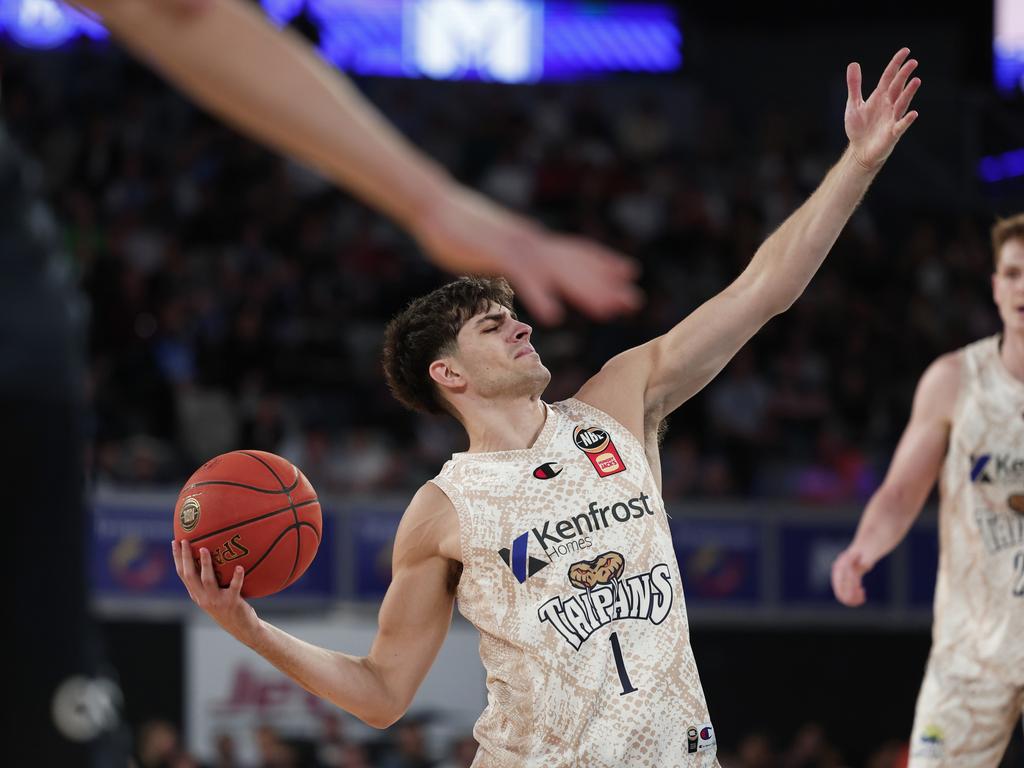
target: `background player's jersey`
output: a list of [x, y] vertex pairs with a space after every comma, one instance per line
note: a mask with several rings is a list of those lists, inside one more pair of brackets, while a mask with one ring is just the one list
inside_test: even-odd
[[941, 478], [940, 551], [933, 634], [933, 654], [941, 654], [952, 667], [949, 672], [971, 677], [992, 677], [1014, 685], [1024, 685], [1024, 384], [1008, 373], [999, 356], [998, 337], [987, 338], [963, 348], [963, 371], [947, 454]]
[[640, 443], [609, 415], [573, 398], [547, 407], [546, 422], [532, 449], [454, 455], [434, 481], [454, 503], [460, 523], [464, 569], [457, 596], [460, 612], [481, 631], [480, 654], [487, 672], [488, 704], [473, 732], [480, 745], [475, 766], [642, 766], [652, 768], [717, 765], [714, 734], [690, 645], [683, 592], [663, 503]]

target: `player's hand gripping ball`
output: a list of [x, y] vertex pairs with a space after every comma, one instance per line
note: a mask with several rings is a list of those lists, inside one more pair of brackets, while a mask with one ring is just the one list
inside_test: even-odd
[[229, 586], [235, 566], [243, 566], [245, 573], [241, 594], [245, 597], [259, 597], [273, 594], [291, 585], [303, 574], [314, 558], [322, 536], [321, 508], [315, 492], [307, 478], [290, 462], [274, 454], [258, 451], [234, 451], [212, 459], [199, 468], [187, 481], [179, 494], [174, 513], [174, 536], [176, 541], [187, 540], [199, 571], [199, 551], [202, 546], [210, 550], [218, 584], [222, 587]]

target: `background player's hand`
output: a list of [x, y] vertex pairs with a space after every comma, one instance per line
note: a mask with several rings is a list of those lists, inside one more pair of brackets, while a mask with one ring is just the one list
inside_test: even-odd
[[876, 170], [883, 164], [903, 134], [918, 116], [917, 111], [906, 111], [921, 83], [920, 78], [907, 79], [919, 63], [913, 59], [907, 60], [909, 49], [904, 48], [896, 53], [884, 71], [876, 87], [865, 102], [861, 95], [861, 66], [855, 62], [847, 66], [848, 99], [845, 114], [845, 126], [851, 149], [856, 160], [867, 169]]
[[861, 606], [866, 600], [866, 595], [862, 582], [863, 576], [869, 571], [871, 566], [865, 564], [861, 553], [851, 547], [845, 550], [837, 557], [832, 566], [831, 573], [832, 588], [837, 599], [843, 604], [850, 607]]
[[635, 311], [642, 305], [643, 295], [634, 284], [638, 271], [636, 263], [617, 253], [583, 238], [554, 234], [465, 188], [453, 187], [451, 192], [426, 209], [412, 228], [419, 242], [436, 265], [451, 273], [498, 275], [506, 277], [516, 290], [518, 296], [534, 317], [547, 325], [559, 321], [564, 314], [563, 302], [569, 304], [593, 319], [603, 320]]
[[197, 572], [189, 543], [183, 540], [179, 542], [172, 542], [172, 553], [177, 573], [185, 585], [193, 601], [206, 612], [223, 628], [245, 644], [258, 628], [259, 620], [253, 608], [240, 595], [245, 573], [241, 567], [236, 567], [230, 584], [222, 589], [217, 582], [209, 549], [200, 548], [200, 568]]

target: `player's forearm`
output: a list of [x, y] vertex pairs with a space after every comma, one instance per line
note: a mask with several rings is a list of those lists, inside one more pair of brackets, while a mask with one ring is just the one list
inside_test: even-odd
[[812, 277], [821, 265], [876, 175], [878, 170], [869, 170], [856, 161], [848, 148], [808, 200], [783, 223], [760, 247], [745, 272], [744, 277], [773, 313], [783, 312], [802, 294]]
[[871, 567], [888, 554], [903, 540], [920, 511], [924, 499], [909, 498], [905, 492], [883, 486], [873, 496], [867, 506], [859, 524], [851, 547], [860, 553], [862, 561], [866, 566]]
[[303, 641], [262, 620], [251, 637], [241, 638], [243, 642], [308, 691], [330, 702], [374, 727], [383, 728], [391, 724], [396, 718], [392, 699], [385, 684], [375, 670], [367, 657], [357, 657], [329, 650]]
[[214, 0], [194, 14], [174, 14], [157, 2], [137, 0], [74, 0], [100, 14], [116, 37], [212, 112], [252, 136], [312, 166], [377, 209], [409, 227], [423, 210], [439, 198], [451, 183], [445, 171], [411, 146], [359, 93], [349, 81], [319, 59], [293, 32], [282, 34], [268, 23], [256, 8], [240, 0]]

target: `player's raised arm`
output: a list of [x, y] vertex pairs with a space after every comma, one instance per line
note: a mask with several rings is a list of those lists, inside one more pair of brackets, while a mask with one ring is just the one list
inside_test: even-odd
[[[921, 80], [909, 77], [917, 65], [905, 47], [893, 57], [867, 101], [862, 99], [860, 65], [850, 64], [847, 71], [848, 95], [844, 122], [850, 145], [813, 194], [758, 249], [746, 269], [728, 287], [698, 308], [668, 333], [613, 359], [605, 368], [613, 375], [602, 377], [610, 381], [620, 399], [635, 399], [636, 390], [643, 390], [644, 423], [654, 425], [705, 386], [769, 319], [789, 308], [802, 293], [893, 148], [918, 115], [908, 108]], [[599, 389], [601, 373], [583, 389]], [[615, 397], [598, 396], [607, 411]], [[623, 418], [635, 425], [638, 419], [634, 413]], [[581, 390], [581, 398], [591, 394]]]
[[260, 619], [240, 594], [244, 576], [241, 567], [236, 568], [230, 586], [219, 589], [208, 549], [200, 550], [200, 573], [196, 572], [187, 541], [173, 543], [175, 567], [193, 600], [223, 628], [306, 689], [378, 728], [385, 728], [402, 717], [441, 647], [450, 624], [454, 600], [453, 560], [441, 552], [445, 540], [457, 539], [457, 524], [451, 503], [437, 487], [427, 484], [416, 494], [403, 517], [395, 538], [392, 581], [379, 612], [379, 630], [369, 653], [361, 658], [309, 644]]
[[961, 379], [962, 355], [953, 353], [937, 359], [921, 378], [915, 396], [910, 419], [899, 442], [883, 483], [871, 498], [865, 510], [852, 543], [833, 563], [831, 575], [833, 590], [838, 600], [848, 606], [862, 605], [866, 598], [862, 583], [863, 576], [901, 541], [919, 514], [938, 477], [947, 449], [953, 414]]
[[297, 34], [272, 27], [253, 6], [242, 0], [71, 0], [99, 14], [114, 36], [203, 106], [252, 137], [311, 166], [409, 230], [435, 264], [450, 272], [507, 276], [522, 300], [540, 321], [550, 323], [560, 319], [565, 301], [598, 320], [637, 310], [643, 299], [634, 284], [636, 264], [603, 246], [581, 238], [556, 235], [456, 183], [442, 168], [406, 141], [340, 73], [324, 63]]

